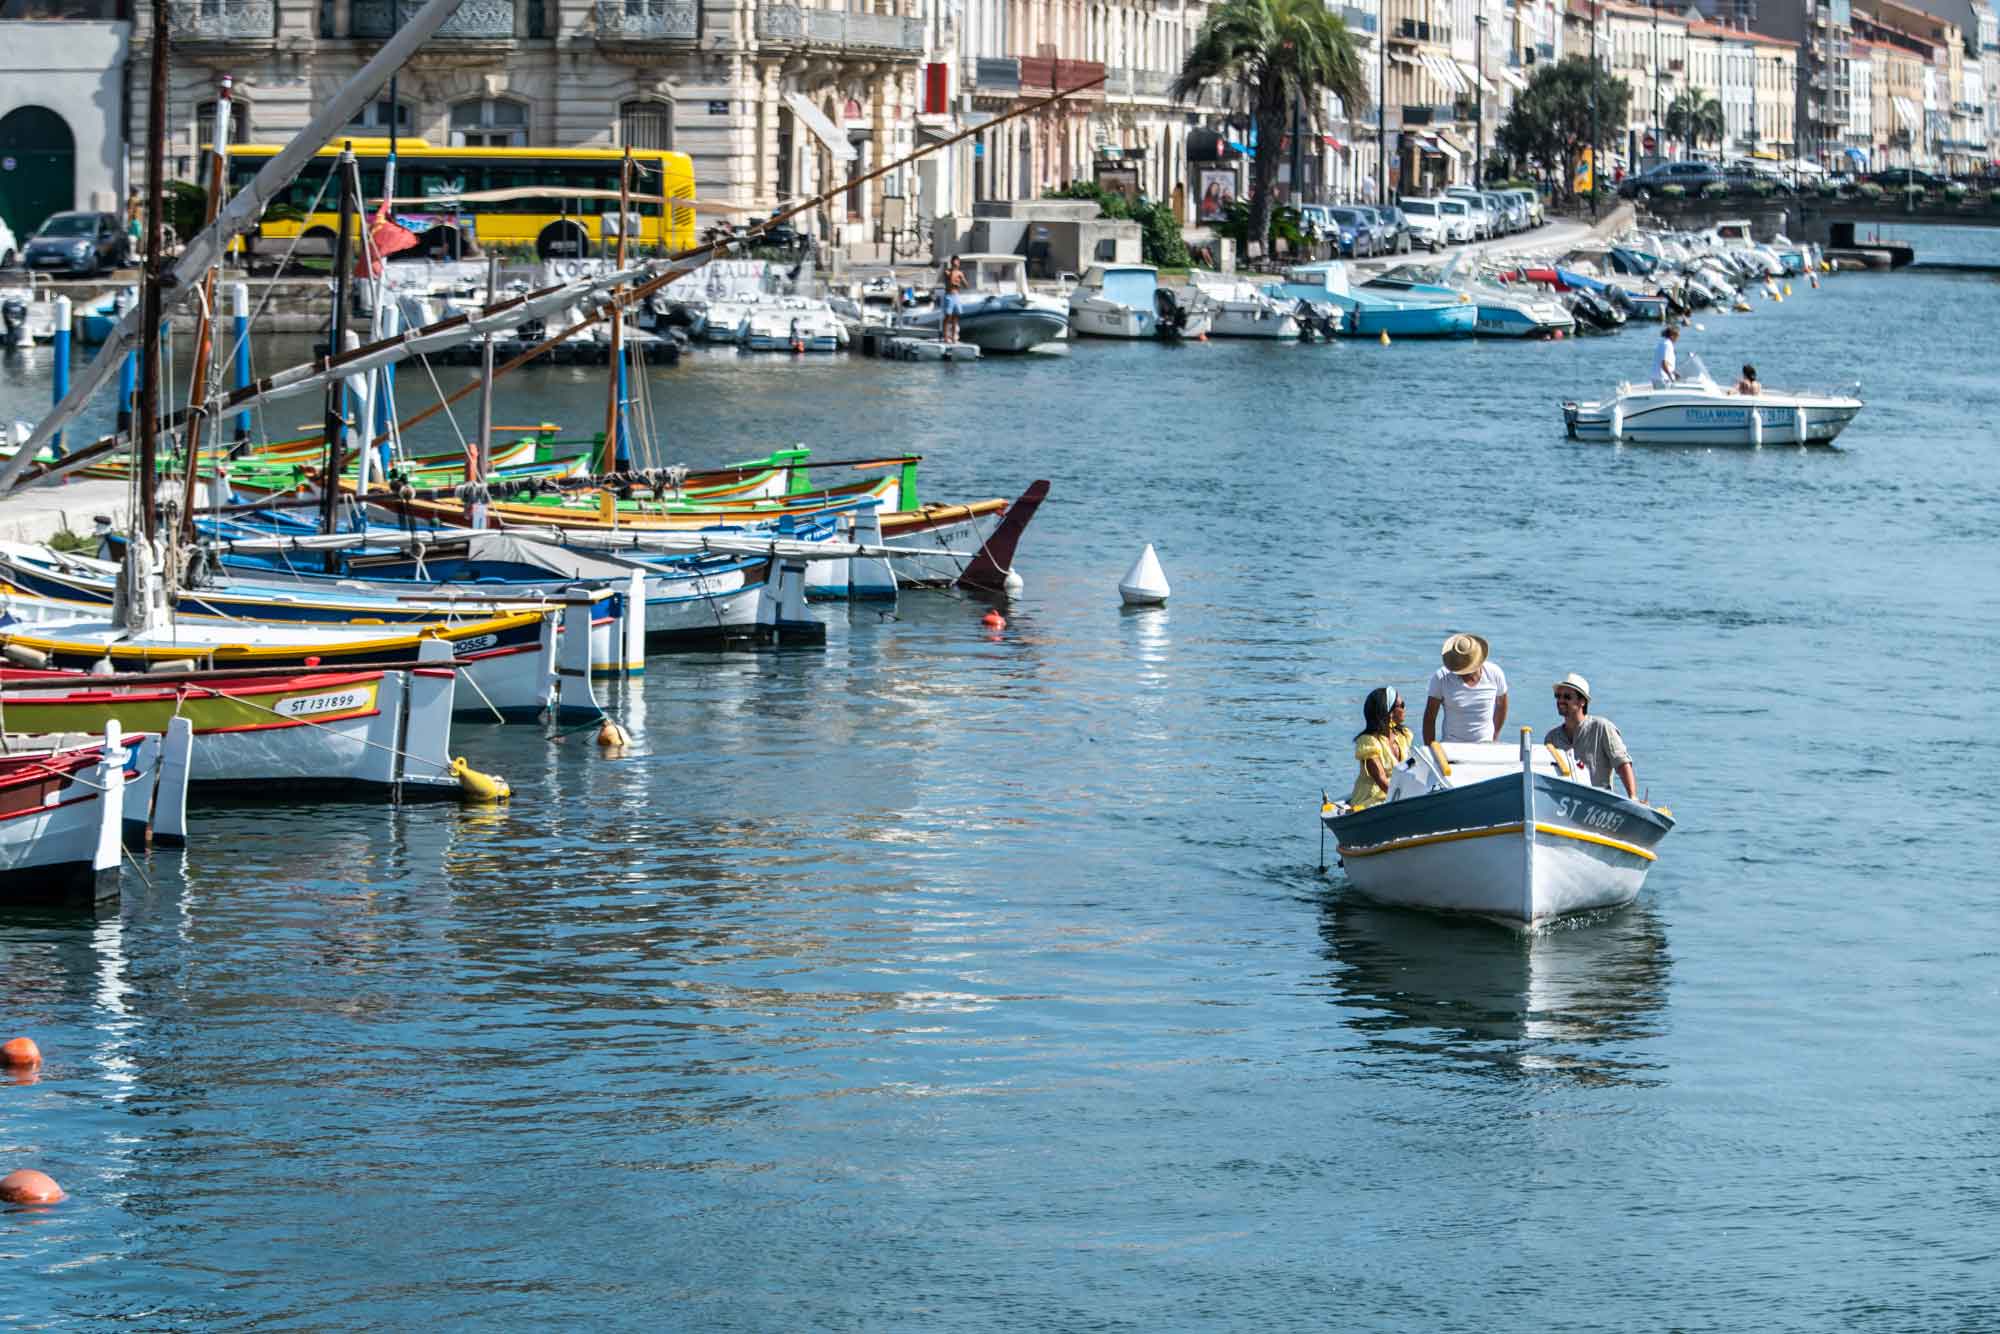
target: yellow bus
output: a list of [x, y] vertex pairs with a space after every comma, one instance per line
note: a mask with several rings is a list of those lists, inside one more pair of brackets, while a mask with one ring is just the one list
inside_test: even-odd
[[[419, 236], [418, 249], [405, 253], [431, 258], [456, 258], [474, 249], [464, 244], [468, 233], [482, 246], [531, 247], [541, 259], [609, 254], [615, 246], [622, 149], [435, 147], [420, 139], [397, 139], [394, 219]], [[338, 190], [329, 175], [343, 145], [351, 144], [357, 157], [363, 197], [356, 212], [371, 215], [380, 203], [389, 143], [386, 138], [341, 138], [323, 150], [274, 201], [274, 207], [246, 243], [268, 256], [299, 236], [330, 244], [338, 228]], [[634, 149], [630, 189], [636, 223], [627, 243], [644, 253], [687, 249], [696, 245], [693, 169], [689, 156], [671, 151]], [[275, 145], [237, 145], [230, 149], [231, 192], [241, 188], [281, 149]], [[662, 200], [687, 201], [687, 207], [662, 205]]]

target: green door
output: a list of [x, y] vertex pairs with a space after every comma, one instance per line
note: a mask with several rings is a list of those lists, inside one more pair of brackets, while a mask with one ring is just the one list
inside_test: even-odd
[[0, 215], [14, 232], [18, 245], [24, 245], [32, 232], [51, 214], [75, 208], [75, 151], [73, 134], [61, 116], [43, 106], [20, 107], [0, 119]]

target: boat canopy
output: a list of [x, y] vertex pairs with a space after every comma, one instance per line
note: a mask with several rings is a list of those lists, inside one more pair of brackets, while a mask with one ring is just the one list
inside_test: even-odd
[[1098, 285], [1104, 298], [1130, 307], [1147, 309], [1151, 308], [1157, 286], [1157, 275], [1153, 268], [1141, 266], [1106, 267], [1098, 269], [1099, 279]]

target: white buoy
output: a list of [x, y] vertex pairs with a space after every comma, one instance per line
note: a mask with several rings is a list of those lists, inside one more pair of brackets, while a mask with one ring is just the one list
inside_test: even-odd
[[1808, 443], [1807, 409], [1801, 404], [1795, 406], [1794, 413], [1796, 442], [1801, 445]]
[[1170, 594], [1170, 585], [1159, 562], [1153, 545], [1148, 543], [1118, 586], [1124, 604], [1136, 606], [1156, 605], [1165, 602]]

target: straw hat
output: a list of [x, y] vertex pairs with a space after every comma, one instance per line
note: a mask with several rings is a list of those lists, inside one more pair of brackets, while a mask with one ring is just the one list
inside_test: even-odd
[[1441, 652], [1443, 664], [1447, 670], [1457, 675], [1468, 674], [1480, 668], [1488, 656], [1488, 642], [1477, 635], [1455, 634], [1444, 642]]
[[1572, 672], [1554, 684], [1554, 688], [1559, 689], [1567, 688], [1581, 695], [1587, 703], [1592, 695], [1587, 679], [1576, 673]]

